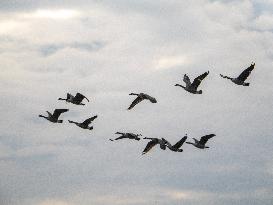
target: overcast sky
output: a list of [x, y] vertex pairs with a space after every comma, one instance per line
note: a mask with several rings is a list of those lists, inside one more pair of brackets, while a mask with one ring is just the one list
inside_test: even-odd
[[[183, 204], [192, 205], [273, 205], [273, 125], [273, 83], [273, 0], [222, 1], [196, 0], [157, 0], [106, 0], [80, 1], [64, 0], [0, 0], [0, 108], [1, 112], [0, 129], [0, 205], [179, 205]], [[114, 142], [109, 141], [117, 131], [139, 133], [147, 137], [163, 137], [174, 143], [187, 133], [188, 141], [212, 133], [217, 135], [208, 142], [209, 149], [200, 150], [188, 144], [183, 145], [184, 152], [176, 153], [169, 150], [164, 151], [156, 147], [144, 156], [140, 155], [148, 141], [123, 140]], [[193, 95], [174, 85], [181, 82], [186, 72], [192, 80], [209, 69], [210, 73], [200, 86], [203, 91], [203, 95]], [[236, 77], [253, 62], [257, 63], [248, 80], [250, 87], [239, 86], [219, 77], [219, 73]], [[65, 97], [67, 92], [74, 94], [79, 91], [91, 100], [85, 106], [78, 106], [56, 100], [60, 97]], [[37, 116], [57, 108], [68, 108], [69, 112], [62, 114], [63, 124], [53, 124]], [[141, 102], [131, 111], [126, 110], [135, 97], [127, 95], [132, 92], [145, 92], [156, 98], [158, 103]], [[82, 121], [97, 114], [98, 118], [93, 122], [94, 130], [84, 130], [72, 124], [68, 124], [67, 120]]]

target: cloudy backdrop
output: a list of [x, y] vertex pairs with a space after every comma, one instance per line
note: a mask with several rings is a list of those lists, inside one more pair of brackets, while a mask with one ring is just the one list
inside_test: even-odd
[[[77, 1], [67, 0], [0, 0], [0, 108], [1, 112], [0, 129], [0, 205], [182, 205], [212, 205], [273, 205], [273, 125], [273, 88], [272, 84], [273, 72], [273, 0], [220, 1], [198, 0], [157, 0], [115, 0], [81, 0]], [[147, 142], [125, 140], [110, 142], [116, 131], [141, 133], [148, 137], [166, 137], [172, 144], [188, 133], [189, 139], [215, 132], [216, 136], [208, 142], [210, 149], [199, 150], [188, 144], [183, 145], [184, 152], [176, 153], [155, 148], [146, 155], [140, 155]], [[174, 85], [182, 82], [183, 75], [187, 72], [191, 79], [208, 70], [211, 74], [201, 83], [202, 95], [193, 95]], [[253, 62], [257, 64], [249, 79], [250, 87], [239, 86], [219, 77], [220, 73], [232, 76], [238, 75]], [[145, 92], [157, 98], [158, 104], [143, 102], [130, 111], [126, 110], [134, 98], [127, 94], [131, 92]], [[63, 115], [64, 124], [53, 124], [37, 116], [57, 108], [67, 108], [71, 110]], [[65, 97], [67, 92], [74, 94], [79, 91], [91, 100], [86, 106], [78, 106], [56, 100], [60, 97]], [[94, 130], [88, 131], [67, 123], [67, 119], [81, 121], [96, 114], [98, 118], [93, 122]]]

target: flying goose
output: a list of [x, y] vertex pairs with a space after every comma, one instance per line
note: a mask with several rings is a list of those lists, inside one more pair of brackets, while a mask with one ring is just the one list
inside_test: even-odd
[[87, 119], [81, 123], [72, 121], [71, 120], [67, 120], [70, 122], [68, 123], [73, 123], [80, 127], [80, 128], [92, 130], [93, 128], [93, 126], [88, 127], [90, 126], [89, 125], [93, 120], [97, 118], [97, 115], [96, 115], [92, 117]]
[[89, 99], [85, 97], [85, 96], [80, 93], [77, 93], [76, 96], [74, 96], [69, 93], [67, 93], [67, 97], [66, 99], [62, 98], [57, 99], [59, 100], [63, 100], [67, 102], [69, 102], [73, 104], [80, 105], [86, 105], [82, 103], [83, 99], [86, 99], [89, 103]]
[[238, 85], [249, 86], [250, 84], [251, 83], [246, 83], [245, 81], [248, 77], [253, 69], [254, 69], [255, 65], [255, 63], [252, 63], [249, 67], [244, 70], [237, 78], [230, 78], [232, 77], [225, 76], [221, 74], [219, 75], [223, 78], [226, 78], [230, 80], [234, 83]]
[[194, 143], [190, 142], [186, 142], [187, 144], [191, 144], [196, 147], [201, 149], [208, 148], [210, 147], [206, 146], [205, 145], [209, 139], [215, 136], [215, 134], [210, 134], [208, 135], [202, 136], [199, 141], [194, 138], [193, 138], [195, 142]]
[[206, 72], [199, 76], [194, 79], [193, 83], [192, 84], [188, 76], [186, 75], [188, 74], [185, 74], [183, 80], [186, 84], [186, 87], [182, 85], [178, 84], [175, 84], [175, 86], [178, 86], [183, 88], [187, 91], [194, 94], [202, 94], [202, 90], [197, 90], [198, 87], [202, 81], [209, 73], [209, 71]]
[[139, 142], [140, 138], [137, 136], [143, 136], [141, 134], [137, 134], [129, 133], [116, 132], [115, 134], [120, 134], [121, 136], [114, 139], [108, 139], [111, 141], [122, 139], [126, 138], [131, 139], [138, 140]]
[[187, 139], [187, 135], [185, 135], [182, 139], [177, 142], [176, 144], [172, 145], [166, 140], [166, 144], [169, 149], [175, 152], [183, 152], [183, 149], [180, 149], [180, 148], [186, 140]]
[[145, 148], [142, 153], [142, 155], [146, 154], [149, 151], [156, 145], [159, 144], [161, 149], [165, 150], [166, 148], [166, 142], [167, 142], [164, 138], [158, 139], [160, 138], [149, 138], [145, 137], [142, 139], [150, 139], [151, 141], [147, 143], [146, 147]]
[[130, 93], [129, 95], [136, 95], [137, 97], [131, 104], [128, 109], [128, 110], [132, 109], [135, 105], [146, 99], [147, 100], [148, 100], [153, 103], [157, 103], [157, 100], [153, 97], [150, 96], [150, 95], [142, 93], [138, 94], [134, 93]]
[[57, 123], [61, 123], [64, 121], [62, 120], [58, 120], [59, 116], [63, 113], [68, 111], [68, 109], [55, 109], [53, 114], [49, 113], [51, 112], [46, 111], [48, 114], [48, 116], [39, 115], [39, 117], [42, 117], [50, 121], [50, 122]]

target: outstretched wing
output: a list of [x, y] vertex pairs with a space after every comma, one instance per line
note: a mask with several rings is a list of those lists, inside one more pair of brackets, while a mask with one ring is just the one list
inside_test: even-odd
[[255, 66], [255, 62], [254, 64], [250, 64], [252, 65], [250, 66], [241, 73], [238, 77], [239, 80], [244, 81], [247, 79], [251, 72], [254, 68]]
[[186, 88], [187, 87], [191, 86], [191, 82], [188, 76], [185, 74], [183, 80], [186, 84]]
[[215, 134], [208, 134], [210, 135], [206, 135], [202, 137], [201, 138], [199, 142], [201, 144], [205, 145], [209, 139], [215, 136]]
[[163, 138], [162, 139], [164, 144], [169, 148], [173, 147], [172, 146], [170, 142]]
[[144, 94], [145, 96], [149, 101], [153, 103], [157, 103], [157, 100], [153, 97], [147, 94]]
[[195, 78], [192, 84], [191, 83], [191, 87], [194, 89], [197, 89], [200, 84], [205, 77], [209, 74], [209, 71], [206, 72], [199, 76]]
[[185, 136], [174, 145], [173, 146], [174, 148], [179, 149], [183, 144], [186, 140], [187, 138], [187, 136]]
[[85, 120], [82, 124], [87, 125], [89, 125], [93, 120], [97, 118], [97, 115], [94, 116]]
[[133, 108], [136, 104], [140, 103], [140, 102], [144, 99], [138, 96], [131, 104], [128, 109], [129, 110]]
[[121, 140], [119, 139], [129, 138], [127, 136], [123, 135], [121, 136], [116, 138], [115, 140]]
[[153, 148], [157, 143], [157, 141], [155, 140], [151, 140], [153, 141], [148, 142], [145, 148], [142, 153], [143, 154], [145, 154]]
[[55, 109], [53, 115], [54, 118], [58, 119], [59, 116], [63, 113], [68, 111], [68, 109]]
[[74, 101], [78, 103], [82, 103], [80, 102], [85, 98], [89, 103], [89, 99], [85, 97], [85, 96], [80, 93], [77, 93], [75, 97], [74, 96]]
[[67, 93], [67, 99], [73, 98], [74, 96], [69, 93]]

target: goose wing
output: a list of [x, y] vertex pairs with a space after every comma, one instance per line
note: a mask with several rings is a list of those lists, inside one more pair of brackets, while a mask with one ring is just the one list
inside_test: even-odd
[[143, 100], [144, 100], [142, 97], [138, 96], [131, 104], [128, 109], [128, 110], [132, 109], [135, 105], [139, 103]]
[[157, 144], [158, 144], [158, 141], [156, 140], [151, 140], [153, 141], [148, 142], [145, 148], [142, 153], [143, 154], [145, 154], [149, 151]]
[[147, 94], [144, 94], [145, 98], [149, 100], [149, 101], [153, 103], [157, 103], [157, 100], [153, 97]]
[[209, 139], [215, 136], [215, 134], [211, 134], [203, 136], [202, 136], [199, 142], [201, 144], [205, 145]]
[[206, 72], [195, 78], [192, 84], [191, 83], [191, 87], [194, 89], [197, 89], [200, 84], [205, 77], [209, 74], [209, 71]]
[[58, 119], [59, 116], [63, 113], [68, 111], [68, 109], [55, 109], [53, 115], [54, 118]]
[[97, 118], [97, 115], [94, 116], [85, 120], [82, 124], [87, 125], [89, 125], [93, 120]]
[[187, 87], [191, 86], [191, 82], [189, 77], [185, 74], [183, 78], [183, 80], [186, 84], [186, 88]]
[[74, 101], [78, 103], [79, 103], [84, 99], [86, 99], [89, 103], [89, 99], [80, 93], [77, 93], [75, 97], [74, 96]]
[[173, 147], [172, 146], [170, 142], [163, 138], [163, 144], [164, 144], [169, 148]]
[[255, 63], [254, 64], [250, 64], [252, 65], [250, 66], [241, 73], [238, 77], [239, 80], [244, 81], [247, 79], [253, 69], [254, 69]]
[[134, 138], [134, 139], [138, 136], [136, 134], [132, 133], [126, 133], [129, 138]]
[[67, 99], [73, 98], [74, 96], [69, 93], [67, 93]]
[[159, 143], [161, 149], [165, 150], [168, 142], [166, 139], [162, 138], [160, 139], [158, 139], [158, 143]]
[[185, 136], [175, 144], [172, 146], [176, 149], [179, 149], [183, 144], [186, 140], [187, 138], [187, 136]]

